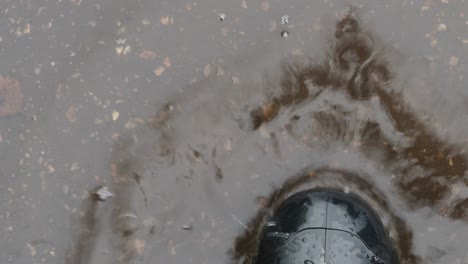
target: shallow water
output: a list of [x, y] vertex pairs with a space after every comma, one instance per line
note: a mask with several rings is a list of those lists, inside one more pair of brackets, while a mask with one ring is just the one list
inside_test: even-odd
[[[395, 241], [403, 263], [468, 263], [465, 246], [468, 242], [467, 224], [466, 124], [468, 109], [464, 105], [468, 97], [465, 79], [466, 44], [455, 41], [461, 20], [447, 20], [450, 32], [432, 33], [431, 39], [445, 33], [435, 51], [406, 27], [407, 23], [423, 31], [441, 23], [423, 24], [458, 12], [456, 3], [415, 5], [400, 3], [384, 6], [368, 4], [349, 11], [348, 4], [328, 2], [310, 4], [294, 1], [289, 6], [271, 1], [268, 11], [262, 3], [249, 8], [231, 4], [220, 7], [211, 2], [195, 5], [160, 3], [156, 6], [148, 2], [80, 4], [80, 10], [100, 8], [88, 20], [71, 10], [81, 24], [104, 18], [96, 30], [84, 27], [70, 35], [63, 33], [61, 41], [72, 38], [79, 54], [55, 63], [60, 64], [37, 78], [21, 60], [1, 67], [22, 81], [27, 100], [24, 112], [1, 120], [1, 131], [6, 143], [1, 150], [3, 201], [1, 218], [5, 228], [0, 237], [2, 263], [33, 263], [45, 260], [51, 263], [229, 263], [250, 263], [256, 247], [255, 235], [265, 216], [290, 194], [309, 187], [328, 187], [357, 193], [374, 205]], [[140, 20], [152, 16], [151, 10], [174, 16], [181, 32], [165, 30], [165, 20], [154, 19], [147, 29]], [[141, 63], [140, 53], [156, 40], [163, 47], [155, 62]], [[114, 196], [103, 202], [96, 202], [87, 193], [100, 184], [107, 185]], [[132, 58], [114, 54], [114, 38], [131, 44], [137, 50]], [[153, 65], [164, 65], [166, 70], [154, 80]], [[186, 72], [193, 67], [201, 68], [190, 85], [185, 85], [192, 77]], [[280, 15], [286, 12], [292, 17], [289, 24], [281, 26]], [[38, 61], [46, 60], [34, 48], [31, 57]], [[67, 6], [54, 9], [44, 2], [44, 6], [59, 15]], [[227, 11], [227, 21], [218, 21], [216, 14]], [[228, 53], [216, 61], [209, 57], [222, 51]], [[286, 28], [290, 33], [289, 39], [282, 39], [279, 33]], [[164, 52], [171, 55], [171, 67], [164, 63]], [[181, 42], [182, 55], [169, 40]], [[404, 9], [401, 19], [395, 21], [396, 14]], [[60, 57], [57, 46], [50, 54]], [[2, 58], [8, 61], [9, 54], [2, 51]], [[111, 110], [118, 110], [120, 116], [114, 117]], [[209, 43], [214, 38], [220, 45]]]

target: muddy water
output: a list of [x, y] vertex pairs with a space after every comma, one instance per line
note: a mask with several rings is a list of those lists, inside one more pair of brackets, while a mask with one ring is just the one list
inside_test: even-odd
[[[0, 120], [2, 189], [0, 255], [2, 263], [194, 263], [250, 263], [257, 244], [256, 235], [264, 220], [281, 201], [296, 191], [317, 186], [344, 190], [359, 194], [377, 209], [393, 238], [403, 263], [468, 263], [466, 252], [467, 232], [466, 119], [466, 47], [463, 43], [463, 3], [395, 3], [384, 5], [366, 3], [346, 17], [348, 3], [291, 1], [288, 5], [279, 1], [256, 3], [231, 3], [220, 6], [213, 1], [199, 4], [94, 1], [74, 1], [58, 4], [24, 1], [18, 6], [7, 1], [8, 18], [14, 18], [12, 35], [2, 35], [2, 74], [20, 79], [25, 95], [25, 111]], [[106, 185], [115, 196], [99, 203], [87, 194], [100, 184]], [[139, 55], [148, 49], [158, 49], [157, 62], [142, 62]], [[290, 23], [282, 26], [280, 18], [285, 12], [291, 16]], [[128, 54], [114, 54], [128, 45], [134, 50]], [[200, 73], [193, 82], [190, 70], [197, 66]], [[161, 64], [167, 69], [158, 76], [153, 72]], [[226, 21], [218, 21], [218, 12], [227, 12]], [[175, 17], [176, 30], [170, 31], [171, 19], [165, 16]], [[162, 61], [168, 53], [171, 58], [172, 68]], [[281, 30], [289, 30], [289, 39], [281, 39]], [[211, 55], [227, 52], [213, 63]], [[118, 110], [121, 114], [113, 121], [112, 110]], [[24, 16], [34, 20], [17, 20]], [[19, 50], [26, 55], [18, 59]], [[27, 23], [33, 23], [29, 34]]]
[[[354, 11], [343, 14], [331, 31], [321, 54], [306, 59], [300, 54], [294, 54], [280, 62], [277, 70], [251, 74], [248, 69], [240, 70], [243, 82], [236, 85], [228, 84], [238, 76], [199, 82], [171, 100], [155, 116], [137, 119], [134, 127], [119, 135], [114, 144], [112, 163], [112, 187], [116, 197], [106, 205], [94, 204], [87, 209], [93, 218], [87, 225], [92, 234], [107, 232], [113, 259], [120, 263], [174, 262], [195, 263], [250, 263], [258, 245], [257, 234], [274, 209], [288, 196], [305, 188], [324, 187], [357, 193], [374, 205], [395, 242], [402, 263], [467, 263], [466, 248], [468, 234], [466, 230], [468, 201], [466, 196], [467, 174], [464, 144], [453, 144], [437, 135], [428, 117], [416, 113], [406, 95], [408, 86], [417, 85], [419, 89], [425, 88], [412, 76], [401, 70], [406, 68], [397, 52], [383, 43], [364, 25]], [[97, 244], [106, 242], [95, 236], [86, 236], [80, 240], [85, 245], [70, 263], [89, 263]], [[112, 223], [109, 228], [97, 228], [97, 221]]]

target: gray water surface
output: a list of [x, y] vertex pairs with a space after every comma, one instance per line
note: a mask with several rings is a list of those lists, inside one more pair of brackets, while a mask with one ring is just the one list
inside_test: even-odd
[[[395, 241], [403, 263], [468, 263], [467, 172], [468, 89], [465, 77], [468, 39], [465, 1], [388, 2], [384, 4], [369, 1], [223, 1], [183, 2], [103, 0], [21, 1], [4, 0], [0, 5], [0, 234], [0, 263], [250, 263], [258, 242], [255, 238], [262, 225], [262, 217], [293, 192], [310, 187], [329, 187], [357, 193], [374, 206]], [[97, 186], [106, 186], [113, 195], [98, 203], [93, 193]], [[289, 15], [289, 23], [282, 24], [282, 15]]]

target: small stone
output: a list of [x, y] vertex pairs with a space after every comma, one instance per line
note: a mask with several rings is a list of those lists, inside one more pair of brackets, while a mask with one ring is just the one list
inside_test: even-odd
[[282, 15], [281, 18], [281, 23], [284, 24], [288, 24], [289, 22], [289, 16], [287, 15]]
[[288, 38], [289, 36], [289, 32], [285, 30], [281, 31], [281, 36], [284, 38]]
[[220, 21], [224, 21], [226, 18], [226, 14], [224, 13], [218, 13], [217, 16], [218, 14], [218, 18]]
[[119, 117], [119, 112], [115, 111], [113, 111], [112, 114], [112, 120], [114, 121], [118, 119]]

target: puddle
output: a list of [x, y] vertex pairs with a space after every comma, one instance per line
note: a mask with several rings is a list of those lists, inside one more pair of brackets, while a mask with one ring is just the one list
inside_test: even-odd
[[69, 1], [3, 1], [0, 38], [0, 212], [0, 263], [58, 263], [77, 264], [100, 263], [250, 263], [257, 244], [256, 235], [274, 208], [289, 195], [305, 188], [326, 187], [356, 193], [375, 207], [395, 242], [403, 263], [468, 263], [466, 148], [467, 144], [468, 94], [466, 87], [466, 22], [462, 1], [385, 2], [351, 1], [357, 7], [350, 16], [345, 16], [349, 1], [211, 1], [183, 3], [176, 1], [73, 0]]
[[[88, 263], [94, 256], [117, 263], [147, 263], [151, 261], [181, 263], [250, 263], [257, 247], [257, 234], [273, 209], [292, 193], [311, 187], [326, 187], [356, 193], [373, 205], [382, 218], [394, 241], [403, 263], [467, 263], [467, 184], [465, 144], [455, 144], [438, 134], [429, 114], [417, 111], [415, 88], [433, 89], [419, 70], [411, 71], [411, 67], [426, 67], [422, 61], [403, 63], [403, 56], [380, 40], [352, 11], [343, 16], [330, 31], [322, 54], [300, 55], [294, 54], [277, 64], [277, 69], [251, 73], [247, 67], [233, 74], [200, 81], [169, 101], [156, 115], [146, 118], [135, 118], [114, 142], [111, 165], [112, 181], [110, 188], [116, 197], [102, 203], [92, 203], [85, 209], [93, 217], [84, 225], [91, 236], [81, 237], [84, 248], [77, 247], [81, 259], [69, 263]], [[95, 248], [109, 252], [105, 257], [95, 252]]]

